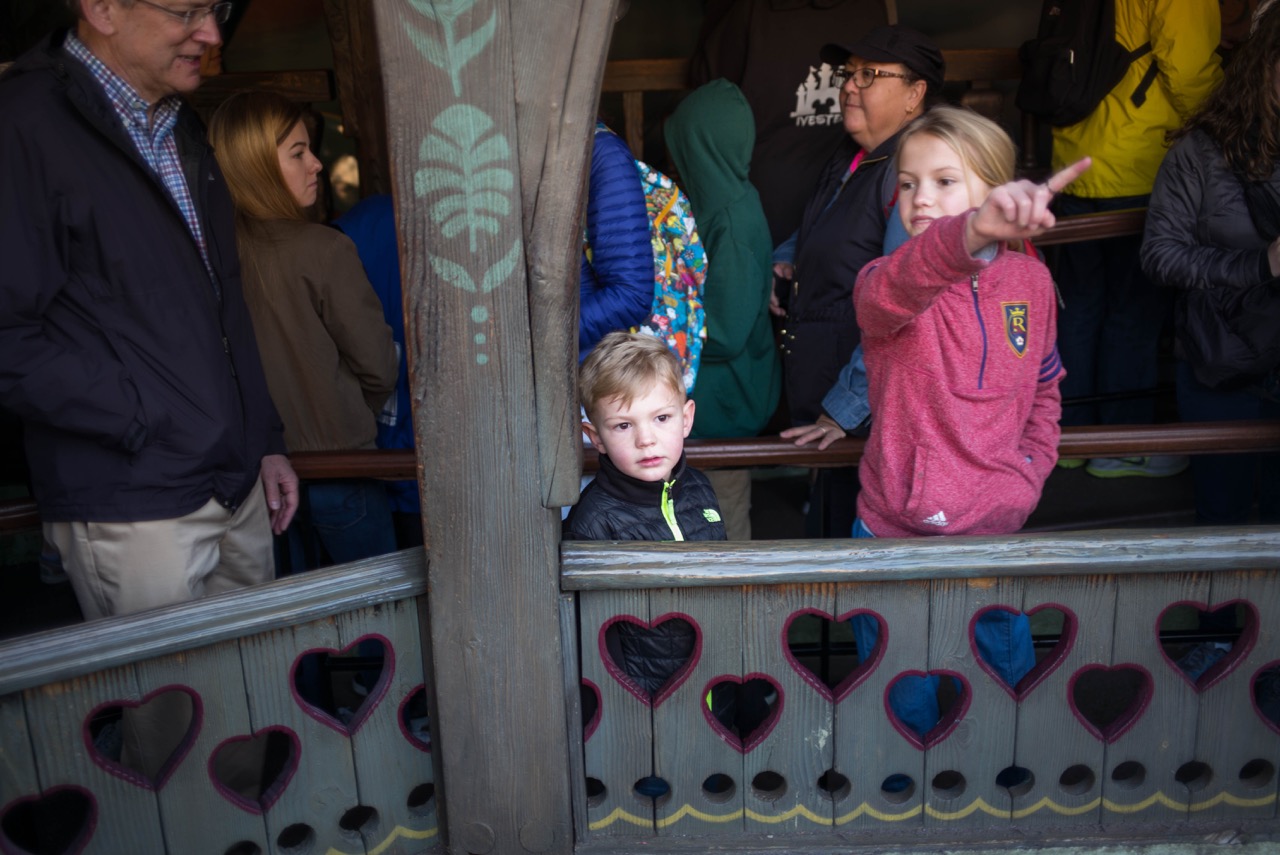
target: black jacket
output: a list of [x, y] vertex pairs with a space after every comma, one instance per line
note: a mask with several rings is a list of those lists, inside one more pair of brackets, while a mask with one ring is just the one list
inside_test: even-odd
[[[893, 156], [899, 136], [895, 135], [867, 154], [857, 169], [841, 187], [858, 146], [848, 137], [828, 162], [806, 208], [798, 234], [793, 289], [787, 304], [788, 314], [781, 337], [784, 371], [784, 387], [793, 424], [813, 423], [822, 412], [821, 403], [860, 340], [852, 299], [853, 286], [862, 267], [883, 254], [883, 240], [897, 185]], [[839, 187], [839, 195], [828, 205]]]
[[20, 59], [0, 80], [0, 249], [0, 404], [24, 419], [29, 463], [42, 518], [53, 521], [126, 521], [175, 518], [197, 509], [213, 496], [228, 507], [238, 506], [257, 482], [262, 455], [284, 451], [279, 419], [270, 400], [241, 288], [231, 199], [197, 116], [184, 106], [174, 133], [207, 243], [213, 282], [175, 201], [137, 152], [100, 86], [80, 63], [64, 53], [62, 32]]
[[[626, 475], [619, 471], [606, 454], [600, 454], [598, 472], [564, 522], [562, 539], [571, 540], [666, 541], [725, 540], [726, 536], [714, 490], [704, 475], [687, 465], [683, 453], [668, 482], [644, 482]], [[679, 537], [664, 515], [664, 495], [679, 532]]]

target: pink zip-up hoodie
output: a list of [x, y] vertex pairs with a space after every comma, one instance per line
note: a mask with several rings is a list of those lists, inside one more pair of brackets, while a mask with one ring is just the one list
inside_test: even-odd
[[1054, 286], [1047, 268], [1035, 258], [999, 247], [990, 263], [970, 256], [964, 246], [964, 228], [969, 214], [939, 220], [890, 256], [868, 263], [859, 274], [853, 295], [868, 373], [873, 427], [860, 466], [859, 518], [878, 537], [968, 534], [1006, 534], [1019, 530], [1038, 502], [1044, 483], [1056, 463], [1061, 405], [1059, 383], [1064, 374], [1056, 349], [1056, 307]]

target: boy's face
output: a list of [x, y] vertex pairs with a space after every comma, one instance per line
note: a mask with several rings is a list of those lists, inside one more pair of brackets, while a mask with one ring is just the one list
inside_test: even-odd
[[599, 403], [593, 416], [594, 422], [584, 421], [583, 427], [592, 443], [600, 452], [609, 456], [615, 466], [623, 473], [638, 480], [649, 482], [664, 482], [668, 480], [682, 453], [684, 438], [688, 436], [693, 425], [695, 405], [692, 399], [682, 400], [683, 396], [665, 384], [658, 384], [651, 391], [624, 404], [620, 398], [613, 398]]

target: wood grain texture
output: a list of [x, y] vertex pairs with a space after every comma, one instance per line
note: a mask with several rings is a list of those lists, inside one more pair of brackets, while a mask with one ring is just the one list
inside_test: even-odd
[[1157, 574], [1212, 568], [1209, 572], [1280, 567], [1280, 530], [1266, 526], [1154, 530], [1118, 530], [1005, 537], [878, 539], [871, 541], [777, 541], [765, 547], [751, 542], [710, 545], [698, 543], [632, 544], [575, 542], [562, 545], [562, 586], [567, 590], [767, 584], [793, 584], [1050, 575], [1075, 576], [1104, 573]]
[[342, 133], [356, 142], [361, 197], [391, 192], [384, 108], [384, 99], [376, 39], [372, 19], [372, 5], [358, 0], [324, 0], [324, 10], [333, 52], [337, 94], [342, 114]]

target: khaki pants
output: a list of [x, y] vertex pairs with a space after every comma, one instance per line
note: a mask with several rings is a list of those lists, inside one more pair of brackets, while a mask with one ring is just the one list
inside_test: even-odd
[[[212, 499], [197, 511], [176, 519], [121, 523], [51, 522], [43, 524], [45, 538], [56, 546], [86, 620], [134, 613], [142, 610], [187, 601], [271, 580], [274, 576], [272, 541], [263, 488], [260, 481], [243, 504], [233, 513]], [[181, 692], [165, 692], [142, 708], [124, 710], [122, 764], [154, 780], [190, 725], [193, 710], [189, 696]]]

